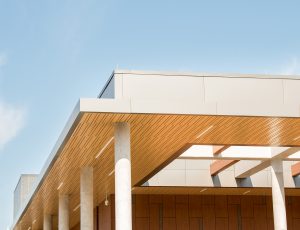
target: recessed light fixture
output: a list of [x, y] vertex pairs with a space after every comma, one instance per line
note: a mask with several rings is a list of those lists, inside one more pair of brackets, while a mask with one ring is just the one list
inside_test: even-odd
[[300, 139], [300, 136], [297, 137], [293, 139], [295, 141]]
[[207, 188], [203, 188], [205, 189], [200, 190], [200, 194], [201, 193], [207, 190]]
[[250, 190], [248, 190], [244, 192], [243, 195], [250, 193]]
[[111, 176], [115, 171], [116, 170], [112, 170], [108, 175], [109, 176]]
[[80, 208], [80, 204], [78, 204], [73, 210], [74, 212]]
[[205, 134], [214, 127], [213, 126], [212, 124], [211, 126], [210, 126], [200, 133], [196, 138], [197, 139], [204, 135]]
[[114, 139], [114, 137], [112, 137], [104, 146], [99, 152], [96, 156], [95, 159], [97, 159], [105, 150]]
[[106, 194], [105, 203], [104, 201], [105, 206], [109, 206], [109, 201], [107, 197], [107, 192]]
[[57, 188], [58, 191], [61, 187], [62, 187], [63, 183], [62, 181]]

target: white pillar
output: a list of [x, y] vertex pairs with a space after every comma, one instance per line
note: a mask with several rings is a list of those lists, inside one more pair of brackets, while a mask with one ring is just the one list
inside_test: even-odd
[[287, 221], [286, 217], [285, 198], [284, 185], [283, 174], [283, 167], [282, 160], [278, 159], [274, 159], [276, 160], [272, 160], [271, 166], [272, 186], [272, 192], [273, 208], [274, 226], [274, 230], [287, 230]]
[[132, 214], [131, 191], [131, 167], [130, 154], [131, 156], [130, 147], [130, 127], [128, 123], [123, 122], [121, 123], [116, 123], [115, 126], [115, 212], [116, 230], [132, 230]]
[[44, 214], [43, 223], [43, 230], [52, 230], [52, 216], [48, 214]]
[[85, 167], [81, 169], [80, 180], [80, 229], [83, 230], [93, 230], [93, 168], [91, 167]]
[[58, 226], [58, 230], [69, 230], [69, 196], [67, 195], [59, 195], [59, 207]]

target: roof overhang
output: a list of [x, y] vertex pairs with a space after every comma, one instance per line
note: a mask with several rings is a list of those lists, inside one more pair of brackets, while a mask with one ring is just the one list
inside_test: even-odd
[[[105, 199], [105, 194], [114, 193], [114, 150], [112, 138], [114, 134], [114, 122], [129, 122], [131, 126], [132, 182], [133, 186], [139, 186], [169, 162], [178, 157], [186, 147], [194, 144], [217, 145], [281, 146], [300, 146], [300, 124], [299, 111], [295, 111], [295, 116], [287, 117], [283, 116], [282, 111], [286, 105], [277, 105], [271, 108], [271, 114], [269, 107], [262, 111], [261, 116], [254, 116], [250, 114], [243, 114], [239, 109], [228, 114], [217, 114], [216, 105], [194, 105], [184, 102], [149, 102], [126, 99], [81, 99], [76, 106], [68, 122], [43, 168], [35, 186], [25, 205], [19, 214], [14, 226], [21, 224], [25, 226], [36, 220], [36, 224], [41, 226], [44, 212], [49, 213], [57, 213], [58, 193], [70, 194], [70, 211], [79, 204], [79, 188], [80, 168], [87, 165], [94, 167], [94, 190], [95, 205]], [[70, 227], [79, 221], [79, 211], [71, 214]]]

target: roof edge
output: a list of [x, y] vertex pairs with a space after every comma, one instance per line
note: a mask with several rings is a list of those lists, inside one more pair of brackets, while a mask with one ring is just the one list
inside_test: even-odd
[[78, 101], [61, 133], [45, 163], [41, 171], [38, 175], [31, 191], [26, 200], [24, 204], [20, 209], [16, 216], [16, 217], [13, 221], [13, 229], [14, 229], [29, 207], [34, 196], [38, 191], [42, 184], [52, 167], [51, 166], [53, 165], [60, 154], [66, 142], [70, 137], [78, 122], [79, 122], [82, 115], [80, 112], [80, 101]]
[[214, 77], [235, 78], [249, 78], [268, 79], [285, 79], [300, 80], [300, 75], [291, 75], [269, 74], [255, 74], [229, 73], [219, 73], [199, 72], [171, 71], [164, 71], [138, 70], [134, 70], [118, 69], [113, 71], [112, 75], [117, 74], [122, 74], [143, 75], [151, 75], [172, 76], [179, 76], [200, 77]]

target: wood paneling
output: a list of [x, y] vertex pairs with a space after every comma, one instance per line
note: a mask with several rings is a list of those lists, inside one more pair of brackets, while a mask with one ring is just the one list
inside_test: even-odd
[[149, 230], [149, 218], [137, 217], [136, 216], [135, 223], [135, 229], [138, 230]]
[[214, 229], [219, 230], [228, 230], [228, 219], [226, 218], [216, 218], [216, 228]]
[[175, 206], [175, 196], [173, 195], [164, 195], [163, 198], [163, 217], [166, 218], [170, 218], [175, 217], [176, 214], [175, 209], [176, 211]]
[[189, 198], [189, 214], [191, 218], [197, 217], [196, 218], [202, 217], [202, 197], [197, 195], [190, 195]]
[[228, 204], [228, 229], [231, 230], [240, 230], [241, 222], [240, 208], [239, 204]]
[[189, 210], [188, 203], [176, 203], [176, 229], [178, 230], [182, 230], [189, 229]]
[[266, 229], [268, 228], [266, 220], [267, 218], [267, 208], [266, 204], [256, 204], [253, 206], [254, 220], [254, 229]]
[[202, 230], [203, 228], [203, 222], [202, 218], [190, 218], [190, 230]]
[[[206, 229], [215, 229], [216, 218], [215, 215], [215, 209], [214, 204], [205, 204], [203, 201], [203, 210], [206, 210], [203, 213], [203, 228]], [[204, 197], [204, 200], [206, 200], [206, 197]]]
[[[134, 230], [170, 230], [200, 230], [242, 230], [246, 229], [257, 230], [274, 230], [273, 219], [268, 217], [267, 213], [272, 211], [268, 205], [269, 196], [241, 196], [197, 195], [180, 196], [166, 195], [163, 196], [166, 202], [149, 203], [145, 202], [145, 195], [134, 195], [134, 200], [142, 201], [139, 206], [142, 214], [137, 213], [133, 218], [135, 225]], [[297, 218], [300, 212], [295, 205], [295, 209], [290, 208], [288, 212], [288, 230], [299, 230], [300, 218]], [[168, 209], [174, 209], [175, 216], [163, 216], [162, 210], [166, 204]], [[294, 197], [288, 197], [286, 201], [287, 206], [291, 205]], [[144, 216], [144, 209], [148, 209], [149, 217], [137, 217]], [[157, 195], [153, 201], [160, 201]], [[114, 204], [109, 207], [114, 210]], [[205, 210], [202, 212], [197, 210]], [[102, 228], [97, 229], [102, 230]]]
[[253, 218], [253, 200], [252, 196], [244, 196], [242, 197], [241, 198], [241, 214], [242, 218]]
[[145, 217], [149, 218], [149, 197], [150, 196], [146, 195], [135, 196], [135, 215], [137, 218], [141, 217]]
[[[164, 165], [181, 154], [180, 149], [191, 144], [209, 144], [226, 146], [231, 145], [293, 146], [300, 146], [300, 139], [294, 139], [299, 136], [300, 124], [300, 118], [251, 117], [242, 116], [218, 116], [151, 114], [91, 113], [82, 113], [59, 149], [57, 157], [53, 161], [37, 191], [21, 219], [22, 223], [20, 226], [25, 229], [32, 225], [33, 220], [36, 220], [34, 228], [42, 228], [43, 213], [58, 214], [58, 193], [70, 194], [70, 227], [74, 226], [79, 222], [80, 214], [79, 210], [73, 213], [73, 209], [79, 204], [79, 182], [80, 168], [87, 165], [94, 167], [94, 207], [102, 202], [106, 193], [110, 194], [114, 193], [114, 143], [109, 144], [99, 157], [95, 158], [101, 150], [114, 135], [114, 122], [130, 122], [131, 128], [132, 184], [136, 185], [147, 180]], [[162, 211], [169, 216], [164, 218], [167, 226], [172, 226], [175, 210], [174, 206], [170, 205]], [[203, 224], [209, 226], [213, 225], [207, 220], [211, 217], [204, 217]], [[209, 127], [213, 127], [207, 132], [198, 138], [199, 134]], [[63, 185], [58, 192], [57, 188], [62, 181]]]
[[300, 218], [300, 212], [296, 211], [299, 210], [300, 210], [300, 197], [292, 197], [291, 200], [292, 198], [291, 206], [292, 204], [292, 208], [293, 218]]
[[227, 218], [228, 216], [228, 209], [227, 211], [228, 205], [227, 200], [227, 196], [215, 196], [215, 203], [216, 217], [223, 217]]
[[176, 218], [163, 218], [163, 230], [172, 230], [176, 229]]
[[[267, 196], [266, 201], [268, 205], [272, 206], [272, 200], [271, 198], [272, 192], [270, 187], [266, 188], [258, 187], [234, 187], [236, 188], [228, 187], [186, 187], [180, 186], [176, 187], [170, 186], [147, 186], [145, 187], [135, 187], [133, 194], [149, 194], [156, 195], [163, 194], [168, 195], [173, 194], [182, 195], [186, 194], [195, 195], [233, 195], [228, 197], [228, 202], [233, 204], [240, 203], [240, 198], [236, 195], [242, 195], [246, 192], [247, 195], [255, 196], [259, 196], [263, 195]], [[300, 196], [300, 188], [285, 188], [285, 194], [287, 197], [292, 196], [296, 197]], [[207, 200], [202, 202], [208, 202]]]
[[160, 230], [161, 221], [162, 219], [162, 215], [161, 204], [153, 203], [151, 204], [150, 205], [150, 230]]
[[111, 230], [112, 223], [112, 219], [113, 219], [111, 211], [112, 211], [111, 207], [109, 206], [105, 206], [103, 201], [99, 206], [98, 209], [99, 210], [98, 215], [98, 221], [99, 229], [104, 230]]

